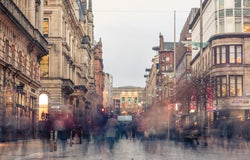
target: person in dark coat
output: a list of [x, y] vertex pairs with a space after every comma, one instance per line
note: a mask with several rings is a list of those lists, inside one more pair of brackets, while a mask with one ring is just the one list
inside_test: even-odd
[[46, 152], [47, 152], [47, 148], [49, 148], [48, 146], [50, 138], [50, 132], [52, 128], [51, 129], [52, 125], [51, 127], [51, 121], [47, 120], [43, 120], [45, 121], [41, 121], [39, 124], [39, 137], [42, 142], [43, 147], [43, 151]]

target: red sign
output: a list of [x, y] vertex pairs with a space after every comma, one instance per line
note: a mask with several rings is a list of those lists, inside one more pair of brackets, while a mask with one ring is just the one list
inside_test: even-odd
[[206, 89], [207, 98], [206, 107], [207, 112], [208, 111], [212, 111], [213, 109], [213, 96], [214, 98], [213, 88], [210, 86], [209, 85]]

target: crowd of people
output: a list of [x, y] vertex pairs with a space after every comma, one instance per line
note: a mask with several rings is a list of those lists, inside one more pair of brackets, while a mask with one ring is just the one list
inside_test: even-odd
[[[192, 147], [196, 147], [193, 142], [197, 145], [199, 145], [199, 139], [203, 134], [195, 131], [202, 131], [199, 125], [190, 126], [184, 129], [182, 133], [178, 133], [167, 126], [166, 119], [163, 118], [167, 116], [160, 114], [152, 116], [150, 112], [138, 115], [133, 115], [131, 121], [122, 122], [117, 119], [116, 115], [112, 114], [108, 115], [108, 116], [102, 112], [97, 112], [95, 115], [91, 116], [91, 119], [84, 119], [82, 122], [82, 128], [77, 131], [74, 127], [73, 121], [69, 118], [67, 116], [59, 115], [52, 121], [48, 121], [48, 124], [44, 123], [44, 126], [40, 128], [40, 137], [44, 140], [44, 144], [48, 143], [51, 138], [57, 138], [58, 142], [62, 144], [63, 151], [64, 149], [65, 151], [67, 143], [69, 139], [73, 139], [75, 143], [82, 143], [84, 148], [82, 149], [85, 153], [88, 149], [88, 145], [91, 141], [95, 144], [95, 148], [98, 153], [103, 152], [107, 149], [112, 153], [116, 143], [121, 139], [140, 140], [144, 144], [146, 149], [148, 143], [153, 143], [157, 140], [165, 140], [169, 138], [172, 140], [180, 142], [181, 141], [185, 143], [190, 143]], [[250, 139], [250, 125], [249, 121], [246, 121], [242, 128], [243, 129], [236, 128], [240, 126], [231, 122], [230, 120], [220, 122], [214, 131], [210, 136], [214, 136], [215, 139], [218, 140], [218, 145], [223, 146], [225, 141], [229, 144], [233, 144], [233, 140], [237, 137], [245, 138], [248, 142]], [[51, 131], [57, 131], [57, 137], [51, 137]], [[171, 134], [175, 135], [173, 139]]]

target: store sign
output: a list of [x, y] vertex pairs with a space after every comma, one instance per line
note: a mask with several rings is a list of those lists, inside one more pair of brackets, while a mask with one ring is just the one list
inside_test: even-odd
[[231, 105], [249, 105], [250, 103], [250, 99], [240, 98], [235, 99], [237, 98], [233, 99], [230, 100]]

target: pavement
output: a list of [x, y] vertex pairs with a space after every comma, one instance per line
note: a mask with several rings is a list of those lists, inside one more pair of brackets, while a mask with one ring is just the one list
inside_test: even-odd
[[15, 143], [11, 143], [1, 152], [0, 160], [67, 160], [81, 160], [85, 159], [90, 160], [212, 160], [210, 159], [217, 160], [225, 159], [230, 160], [248, 160], [250, 156], [249, 148], [242, 148], [237, 145], [232, 148], [222, 147], [218, 147], [214, 141], [210, 141], [208, 147], [203, 147], [201, 146], [196, 149], [194, 149], [188, 146], [185, 147], [182, 143], [177, 144], [171, 141], [144, 141], [142, 142], [138, 140], [122, 139], [116, 143], [112, 152], [109, 150], [105, 144], [96, 146], [91, 140], [89, 143], [77, 144], [73, 144], [71, 147], [68, 143], [64, 152], [59, 142], [56, 151], [50, 152], [48, 143], [43, 149], [41, 140], [30, 140], [25, 143], [21, 142]]

